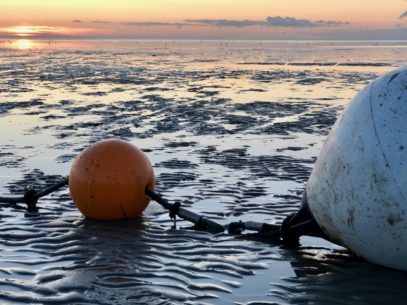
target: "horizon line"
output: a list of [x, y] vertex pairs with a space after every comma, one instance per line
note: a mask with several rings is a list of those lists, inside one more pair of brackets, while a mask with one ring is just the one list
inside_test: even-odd
[[51, 37], [47, 38], [43, 37], [16, 37], [0, 36], [0, 42], [15, 41], [21, 40], [40, 41], [70, 41], [74, 40], [79, 41], [122, 41], [126, 40], [131, 41], [136, 41], [140, 40], [145, 41], [160, 41], [164, 40], [173, 41], [279, 41], [283, 42], [288, 41], [329, 41], [333, 42], [338, 41], [338, 42], [349, 41], [364, 41], [368, 42], [383, 41], [388, 41], [407, 42], [407, 39], [381, 38], [372, 39], [354, 38], [336, 38], [332, 39], [328, 38], [309, 38], [311, 39], [303, 38], [289, 38], [285, 39], [277, 38], [219, 38], [190, 38], [186, 37], [172, 38], [137, 37], [139, 38], [134, 37], [128, 38], [130, 37], [90, 37], [74, 37], [70, 36], [62, 37]]

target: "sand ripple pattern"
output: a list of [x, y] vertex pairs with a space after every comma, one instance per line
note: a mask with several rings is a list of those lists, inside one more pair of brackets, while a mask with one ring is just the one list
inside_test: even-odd
[[198, 303], [202, 300], [208, 300], [229, 294], [238, 287], [242, 278], [253, 276], [257, 270], [264, 270], [267, 265], [261, 261], [269, 258], [260, 253], [263, 247], [252, 243], [242, 243], [227, 235], [213, 236], [209, 234], [187, 230], [172, 230], [161, 227], [150, 217], [118, 222], [100, 222], [88, 220], [78, 216], [66, 193], [44, 201], [41, 215], [32, 215], [16, 219], [15, 212], [6, 208], [2, 210], [2, 222], [0, 230], [1, 260], [0, 299], [2, 303], [69, 304], [168, 304], [172, 301], [182, 303], [187, 302]]

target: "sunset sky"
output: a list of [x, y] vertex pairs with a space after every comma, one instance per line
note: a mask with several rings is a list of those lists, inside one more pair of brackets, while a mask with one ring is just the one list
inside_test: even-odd
[[340, 0], [116, 0], [112, 1], [88, 0], [51, 1], [47, 0], [14, 0], [0, 2], [0, 35], [2, 39], [42, 38], [46, 39], [67, 38], [103, 38], [218, 39], [403, 39], [407, 40], [407, 0], [354, 0], [350, 1]]

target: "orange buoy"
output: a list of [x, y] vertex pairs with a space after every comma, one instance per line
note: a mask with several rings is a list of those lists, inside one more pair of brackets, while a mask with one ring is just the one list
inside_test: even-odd
[[69, 188], [73, 201], [80, 211], [88, 218], [100, 220], [117, 220], [127, 218], [132, 218], [140, 215], [147, 206], [150, 200], [145, 194], [146, 187], [153, 191], [154, 185], [154, 172], [150, 162], [146, 155], [139, 149], [133, 145], [122, 140], [114, 139], [110, 139], [95, 143], [87, 148], [78, 155], [72, 165], [69, 177]]

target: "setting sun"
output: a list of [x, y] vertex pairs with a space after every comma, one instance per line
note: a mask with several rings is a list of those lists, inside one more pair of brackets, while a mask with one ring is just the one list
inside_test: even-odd
[[26, 26], [13, 26], [15, 27], [4, 28], [3, 30], [6, 32], [12, 33], [18, 36], [22, 37], [31, 36], [35, 34], [37, 34], [41, 32], [39, 28], [38, 30], [38, 27]]
[[80, 37], [78, 36], [94, 33], [94, 29], [90, 28], [76, 27], [56, 26], [35, 25], [17, 25], [19, 26], [0, 27], [0, 36], [3, 34], [5, 37], [12, 38], [26, 37], [31, 39], [40, 38], [44, 38], [48, 39], [52, 37], [64, 37], [73, 36]]
[[196, 0], [192, 1], [182, 0], [127, 0], [105, 1], [90, 0], [86, 1], [74, 0], [69, 1], [33, 0], [13, 0], [0, 3], [0, 38], [5, 39], [27, 38], [34, 39], [99, 38], [104, 39], [141, 39], [148, 38], [169, 39], [305, 39], [366, 39], [405, 40], [407, 36], [407, 0], [378, 1], [362, 0], [346, 2], [339, 0], [313, 0], [311, 6], [309, 0], [293, 0], [289, 1], [273, 0]]

